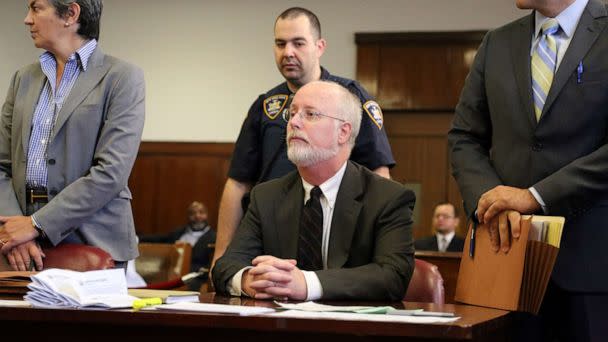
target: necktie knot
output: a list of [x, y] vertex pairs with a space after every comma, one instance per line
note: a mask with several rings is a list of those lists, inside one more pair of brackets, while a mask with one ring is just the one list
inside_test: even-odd
[[310, 198], [312, 199], [319, 200], [321, 195], [323, 194], [322, 190], [317, 186], [316, 186], [311, 190], [310, 194]]
[[543, 35], [552, 35], [556, 34], [560, 27], [558, 22], [556, 18], [551, 18], [546, 21], [542, 24], [541, 29]]

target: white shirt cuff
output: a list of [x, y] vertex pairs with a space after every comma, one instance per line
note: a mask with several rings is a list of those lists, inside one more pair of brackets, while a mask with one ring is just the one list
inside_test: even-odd
[[306, 282], [307, 288], [307, 296], [306, 300], [309, 301], [321, 299], [323, 294], [323, 290], [319, 279], [315, 272], [311, 271], [302, 271]]
[[542, 198], [535, 188], [533, 187], [529, 187], [528, 189], [536, 200], [540, 205], [543, 211], [543, 213], [548, 214], [547, 210], [546, 205]]
[[35, 228], [36, 227], [41, 228], [41, 226], [40, 226], [35, 218], [35, 214], [32, 214], [30, 217]]
[[229, 294], [233, 296], [248, 296], [242, 289], [241, 285], [243, 272], [254, 267], [250, 266], [242, 269], [237, 272], [232, 278], [229, 283], [228, 290]]

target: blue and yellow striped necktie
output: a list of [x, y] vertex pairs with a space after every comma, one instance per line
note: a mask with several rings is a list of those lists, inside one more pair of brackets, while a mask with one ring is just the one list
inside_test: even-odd
[[559, 30], [559, 24], [556, 19], [552, 18], [543, 23], [541, 29], [541, 36], [532, 56], [531, 63], [532, 79], [532, 83], [535, 113], [537, 121], [540, 119], [547, 95], [551, 86], [556, 69], [557, 59], [557, 47], [556, 40], [554, 36]]

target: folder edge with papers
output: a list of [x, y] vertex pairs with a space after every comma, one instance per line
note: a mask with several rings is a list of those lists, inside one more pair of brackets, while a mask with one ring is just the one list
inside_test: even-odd
[[[558, 246], [565, 221], [563, 217], [531, 215], [523, 215], [521, 222], [521, 234], [519, 239], [513, 239], [511, 249], [507, 254], [491, 250], [488, 230], [486, 225], [479, 225], [476, 230], [476, 252], [474, 257], [463, 254], [461, 261], [456, 290], [455, 300], [464, 303], [513, 311], [522, 311], [537, 313], [539, 309], [559, 250]], [[540, 236], [548, 242], [529, 240], [529, 236], [533, 222], [549, 222], [548, 227], [545, 234], [532, 234]], [[465, 251], [471, 242], [471, 229], [469, 229], [465, 243]]]

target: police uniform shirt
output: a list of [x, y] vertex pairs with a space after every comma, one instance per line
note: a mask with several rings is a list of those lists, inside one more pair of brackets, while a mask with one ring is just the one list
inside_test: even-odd
[[[236, 143], [228, 175], [229, 177], [241, 182], [255, 183], [280, 177], [295, 169], [295, 165], [287, 158], [285, 139], [287, 122], [283, 117], [283, 113], [288, 107], [289, 98], [292, 94], [285, 81], [283, 83], [263, 94], [253, 103], [243, 124]], [[350, 159], [372, 170], [382, 166], [392, 167], [395, 163], [384, 127], [382, 113], [380, 107], [358, 82], [352, 80], [331, 75], [326, 69], [322, 68], [321, 80], [333, 81], [342, 85], [358, 96], [363, 106], [361, 129], [352, 152]], [[260, 179], [262, 172], [266, 167], [264, 178]], [[278, 155], [273, 159], [279, 148]]]

